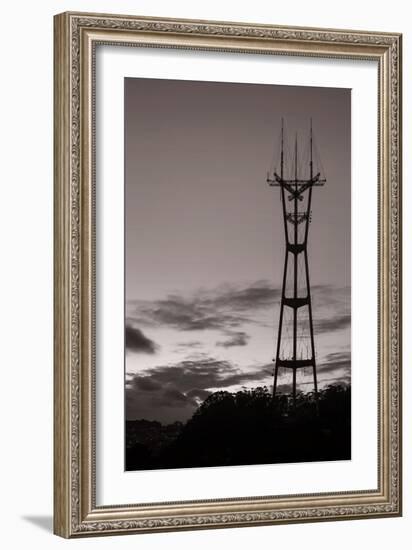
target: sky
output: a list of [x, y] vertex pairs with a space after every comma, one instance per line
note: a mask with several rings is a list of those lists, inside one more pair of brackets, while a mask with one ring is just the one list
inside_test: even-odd
[[[297, 135], [299, 164], [304, 175], [310, 123], [312, 119], [316, 147], [327, 182], [323, 187], [314, 188], [308, 248], [318, 379], [320, 389], [329, 383], [350, 381], [351, 190], [350, 133], [350, 90], [234, 83], [200, 82], [125, 78], [125, 335], [126, 349], [125, 372], [126, 416], [129, 420], [143, 418], [167, 423], [186, 420], [210, 393], [220, 390], [234, 391], [266, 385], [271, 390], [278, 327], [285, 244], [279, 189], [267, 186], [267, 172], [274, 170], [278, 156], [281, 121], [283, 116], [291, 150]], [[313, 390], [312, 375], [302, 370], [297, 372], [298, 390]], [[278, 390], [289, 391], [291, 373], [279, 373]]]

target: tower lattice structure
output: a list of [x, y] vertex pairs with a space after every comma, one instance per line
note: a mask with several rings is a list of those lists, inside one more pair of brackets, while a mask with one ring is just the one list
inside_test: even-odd
[[284, 123], [282, 118], [281, 135], [280, 170], [274, 169], [272, 174], [268, 174], [267, 183], [271, 186], [280, 188], [285, 240], [285, 252], [282, 289], [274, 372], [273, 397], [276, 397], [279, 369], [287, 369], [292, 372], [292, 389], [293, 403], [296, 404], [297, 371], [303, 369], [313, 373], [313, 387], [316, 395], [318, 390], [310, 281], [308, 255], [308, 238], [311, 219], [312, 191], [314, 187], [323, 186], [326, 182], [319, 172], [314, 172], [312, 121], [310, 125], [309, 152], [308, 164], [301, 168], [298, 157], [298, 140], [296, 134], [293, 157], [287, 171], [285, 165]]

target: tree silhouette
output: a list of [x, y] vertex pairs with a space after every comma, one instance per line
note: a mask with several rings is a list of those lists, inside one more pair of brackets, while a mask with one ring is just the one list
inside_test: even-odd
[[191, 418], [182, 428], [175, 439], [150, 458], [144, 450], [140, 467], [136, 450], [130, 449], [126, 469], [173, 468], [312, 461], [349, 459], [351, 451], [350, 442], [351, 419], [350, 412], [351, 393], [350, 386], [333, 385], [319, 392], [317, 397], [312, 393], [298, 393], [294, 408], [291, 395], [278, 395], [274, 401], [268, 388], [264, 386], [235, 392], [219, 391], [212, 394], [200, 405]]

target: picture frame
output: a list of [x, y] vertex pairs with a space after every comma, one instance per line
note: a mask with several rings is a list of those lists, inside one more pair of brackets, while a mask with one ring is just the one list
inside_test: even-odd
[[[401, 35], [396, 33], [288, 27], [227, 22], [199, 21], [82, 13], [64, 13], [55, 16], [54, 25], [54, 244], [54, 346], [54, 533], [67, 538], [89, 536], [264, 525], [332, 520], [400, 516], [401, 512], [401, 245]], [[377, 256], [377, 349], [366, 349], [367, 356], [375, 371], [377, 383], [376, 438], [376, 487], [349, 488], [338, 491], [294, 491], [290, 494], [250, 495], [231, 496], [204, 498], [197, 496], [194, 485], [191, 499], [167, 498], [142, 501], [136, 493], [134, 502], [100, 504], [96, 498], [99, 482], [95, 463], [102, 448], [96, 444], [96, 426], [101, 409], [95, 404], [99, 387], [96, 363], [99, 345], [96, 328], [100, 294], [96, 291], [96, 275], [100, 265], [96, 260], [96, 243], [100, 239], [96, 221], [96, 194], [100, 193], [97, 179], [96, 146], [97, 133], [96, 86], [100, 71], [96, 68], [96, 49], [104, 45], [136, 51], [140, 48], [178, 52], [190, 51], [194, 57], [201, 52], [213, 52], [222, 56], [233, 53], [252, 60], [261, 55], [282, 58], [286, 64], [294, 59], [355, 62], [370, 61], [376, 64], [377, 131], [375, 152], [377, 160], [377, 210], [375, 214], [377, 239], [373, 247]]]

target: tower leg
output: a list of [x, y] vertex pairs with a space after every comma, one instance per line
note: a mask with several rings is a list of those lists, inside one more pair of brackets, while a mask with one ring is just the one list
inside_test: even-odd
[[274, 377], [273, 392], [272, 396], [274, 400], [276, 395], [277, 382], [278, 372], [278, 368], [277, 363], [275, 366]]
[[282, 297], [281, 302], [279, 323], [278, 330], [278, 337], [277, 342], [276, 357], [273, 391], [273, 399], [275, 399], [277, 385], [278, 367], [278, 362], [280, 354], [280, 346], [282, 335], [283, 320], [284, 310], [284, 304], [286, 285], [286, 281], [288, 265], [288, 252], [287, 247], [285, 252], [284, 267], [282, 288]]
[[309, 298], [308, 306], [309, 320], [309, 325], [311, 345], [311, 351], [313, 362], [313, 373], [314, 389], [316, 398], [318, 393], [317, 379], [316, 360], [315, 355], [314, 332], [313, 326], [312, 307], [311, 293], [310, 288], [309, 268], [307, 250], [305, 247], [304, 255], [306, 278], [307, 293]]
[[296, 368], [293, 368], [293, 405], [295, 408], [296, 404]]
[[314, 386], [314, 390], [317, 397], [318, 392], [317, 377], [316, 367], [314, 364], [313, 368], [313, 372]]

